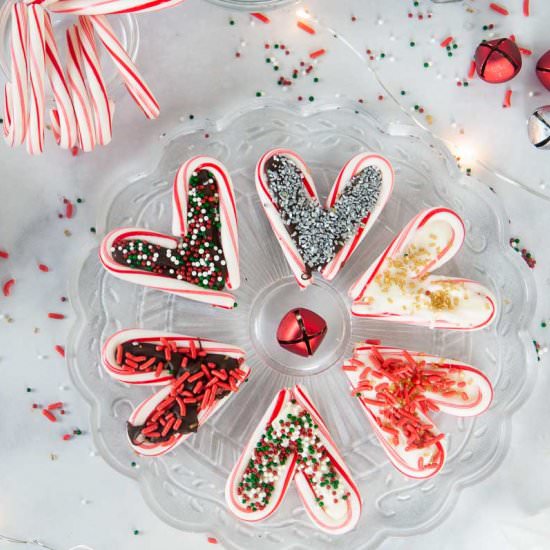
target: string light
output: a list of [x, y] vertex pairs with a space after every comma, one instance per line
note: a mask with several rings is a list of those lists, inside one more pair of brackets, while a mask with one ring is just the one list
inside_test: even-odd
[[[11, 544], [29, 545], [32, 546], [39, 547], [45, 550], [57, 550], [44, 543], [37, 539], [28, 539], [30, 540], [19, 539], [0, 534], [0, 544], [10, 543]], [[69, 550], [94, 550], [90, 547], [85, 545], [77, 545]]]
[[495, 178], [515, 187], [527, 192], [543, 200], [550, 202], [550, 196], [547, 195], [521, 182], [506, 175], [495, 168], [487, 162], [480, 159], [478, 154], [476, 155], [473, 146], [465, 143], [459, 144], [454, 143], [436, 134], [427, 126], [411, 114], [410, 110], [399, 101], [392, 91], [388, 88], [375, 69], [357, 48], [335, 30], [310, 14], [299, 9], [298, 11], [302, 17], [304, 12], [309, 19], [330, 33], [350, 49], [353, 53], [367, 68], [373, 76], [375, 80], [385, 93], [387, 97], [391, 99], [402, 113], [418, 127], [429, 134], [433, 139], [442, 143], [451, 151], [466, 151], [461, 156], [463, 163], [466, 156], [469, 160], [470, 164], [476, 163]]

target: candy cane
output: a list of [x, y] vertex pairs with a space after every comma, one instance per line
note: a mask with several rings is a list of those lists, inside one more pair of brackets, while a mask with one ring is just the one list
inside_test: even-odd
[[44, 144], [44, 120], [45, 98], [45, 40], [44, 9], [39, 5], [34, 4], [28, 7], [28, 41], [29, 63], [29, 78], [31, 95], [30, 100], [27, 139], [27, 151], [31, 154], [43, 153]]
[[56, 109], [51, 109], [50, 114], [54, 136], [58, 145], [65, 149], [72, 148], [78, 141], [78, 128], [71, 96], [59, 55], [56, 41], [54, 37], [53, 30], [49, 14], [46, 11], [45, 16], [46, 68], [51, 89], [52, 89], [56, 105]]
[[5, 107], [4, 134], [8, 143], [12, 146], [24, 143], [27, 130], [28, 67], [27, 54], [27, 7], [22, 4], [14, 4], [11, 10], [11, 29], [10, 50], [11, 72], [11, 83], [5, 85]]
[[148, 118], [153, 119], [158, 117], [160, 112], [159, 104], [147, 85], [139, 73], [136, 67], [116, 36], [112, 28], [105, 17], [101, 15], [97, 16], [93, 15], [90, 19], [98, 36], [107, 50], [121, 74], [127, 88], [129, 92]]
[[48, 5], [48, 9], [53, 12], [58, 13], [85, 15], [102, 15], [126, 13], [138, 13], [152, 12], [175, 6], [183, 2], [184, 0], [115, 0], [99, 0], [95, 1], [85, 0], [59, 0]]
[[100, 62], [98, 57], [92, 24], [87, 17], [81, 16], [79, 19], [78, 33], [82, 51], [82, 58], [87, 78], [89, 94], [94, 114], [95, 127], [95, 131], [98, 144], [102, 145], [106, 145], [112, 140], [112, 102], [109, 100], [104, 80], [102, 75]]
[[79, 146], [85, 151], [90, 151], [94, 149], [96, 141], [92, 108], [85, 83], [82, 62], [81, 46], [78, 33], [78, 27], [75, 25], [67, 30], [68, 56], [67, 67], [69, 84], [79, 130]]

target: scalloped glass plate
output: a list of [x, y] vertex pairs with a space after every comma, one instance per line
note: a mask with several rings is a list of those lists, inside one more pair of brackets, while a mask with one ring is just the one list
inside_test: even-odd
[[[118, 280], [103, 271], [96, 250], [91, 250], [73, 286], [73, 300], [79, 316], [71, 336], [68, 358], [74, 382], [92, 406], [92, 432], [100, 454], [118, 471], [136, 480], [152, 510], [175, 528], [217, 535], [227, 547], [298, 548], [330, 548], [335, 539], [318, 531], [309, 521], [292, 487], [278, 512], [260, 525], [241, 524], [228, 513], [224, 500], [224, 484], [228, 474], [257, 421], [279, 388], [299, 382], [307, 386], [341, 449], [364, 497], [364, 511], [357, 529], [337, 539], [352, 548], [372, 548], [389, 536], [405, 536], [429, 529], [449, 513], [462, 487], [494, 471], [507, 449], [511, 415], [531, 389], [534, 353], [525, 329], [532, 315], [535, 289], [528, 269], [508, 245], [507, 219], [495, 195], [477, 180], [461, 175], [450, 154], [418, 129], [374, 119], [369, 113], [347, 105], [326, 105], [300, 110], [283, 105], [256, 105], [205, 127], [210, 139], [204, 139], [204, 131], [179, 131], [168, 137], [159, 164], [118, 184], [118, 193], [106, 207], [104, 231], [129, 224], [169, 232], [171, 217], [171, 182], [179, 163], [198, 153], [216, 157], [229, 167], [238, 201], [242, 286], [235, 294], [239, 307], [228, 312]], [[490, 377], [496, 389], [492, 408], [478, 419], [456, 419], [442, 414], [435, 420], [448, 435], [448, 462], [437, 477], [424, 483], [403, 478], [390, 464], [349, 391], [339, 364], [350, 354], [353, 343], [366, 338], [381, 338], [384, 343], [456, 358], [476, 365]], [[306, 159], [316, 178], [319, 192], [325, 196], [342, 163], [364, 149], [378, 152], [389, 158], [395, 168], [396, 182], [393, 195], [368, 237], [332, 284], [320, 283], [300, 295], [289, 282], [290, 272], [258, 201], [253, 180], [254, 166], [262, 151], [279, 145], [295, 149]], [[168, 455], [155, 459], [136, 457], [127, 443], [125, 423], [133, 407], [153, 391], [149, 388], [129, 387], [112, 380], [100, 366], [100, 345], [109, 334], [124, 327], [144, 327], [214, 338], [244, 347], [252, 372], [248, 383], [198, 433]], [[495, 291], [500, 308], [498, 320], [488, 329], [472, 333], [428, 329], [378, 321], [349, 319], [347, 288], [413, 215], [423, 208], [441, 204], [453, 208], [464, 218], [468, 232], [464, 248], [441, 272], [475, 278]], [[274, 336], [271, 326], [278, 322], [268, 296], [277, 291], [295, 307], [334, 300], [334, 335], [323, 344], [315, 358], [296, 362], [269, 358]]]

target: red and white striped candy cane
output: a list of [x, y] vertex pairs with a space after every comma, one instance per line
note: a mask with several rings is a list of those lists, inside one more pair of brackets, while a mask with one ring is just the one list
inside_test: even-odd
[[88, 90], [94, 114], [95, 130], [97, 142], [101, 145], [106, 145], [112, 140], [112, 125], [113, 105], [108, 96], [104, 80], [102, 75], [100, 62], [97, 52], [93, 28], [91, 23], [88, 18], [81, 16], [79, 20], [78, 33], [81, 46], [83, 62], [87, 78], [88, 86]]
[[27, 150], [30, 154], [38, 154], [43, 152], [44, 144], [44, 121], [45, 99], [45, 36], [44, 9], [39, 5], [34, 4], [28, 7], [28, 46], [29, 68], [30, 98], [28, 127], [26, 136]]
[[103, 15], [127, 13], [141, 13], [158, 11], [164, 9], [175, 6], [183, 2], [185, 0], [82, 0], [57, 0], [47, 6], [49, 10], [56, 13], [60, 13], [82, 15]]
[[46, 67], [49, 81], [54, 97], [56, 108], [51, 110], [50, 113], [53, 134], [58, 145], [65, 149], [70, 149], [78, 143], [78, 128], [71, 96], [61, 61], [59, 55], [56, 41], [54, 37], [53, 30], [49, 14], [46, 11], [45, 16]]
[[101, 15], [97, 16], [94, 15], [89, 17], [98, 36], [120, 72], [128, 91], [143, 111], [146, 116], [151, 119], [159, 117], [160, 109], [158, 102], [141, 76], [135, 65], [122, 45], [116, 36], [112, 28], [105, 17]]
[[[111, 27], [104, 15], [155, 11], [179, 4], [184, 0], [151, 0], [147, 1], [127, 0], [6, 0], [0, 9], [0, 30], [10, 29], [9, 51], [10, 77], [4, 92], [4, 123], [3, 132], [9, 146], [19, 145], [26, 141], [29, 154], [42, 153], [44, 146], [44, 114], [46, 109], [45, 86], [46, 75], [54, 97], [55, 107], [50, 109], [51, 129], [57, 144], [64, 148], [71, 148], [77, 145], [85, 151], [92, 151], [96, 145], [106, 145], [111, 141], [114, 104], [109, 98], [102, 72], [96, 42], [96, 33], [118, 69], [129, 93], [148, 118], [158, 118], [160, 111], [159, 104]], [[66, 73], [60, 60], [49, 12], [79, 15], [78, 23], [66, 32], [68, 51]]]
[[83, 151], [90, 151], [94, 149], [96, 141], [93, 113], [85, 82], [80, 40], [79, 39], [77, 24], [67, 29], [67, 35], [68, 52], [67, 67], [69, 88], [71, 92], [75, 113], [79, 131], [78, 133], [79, 145]]
[[5, 91], [5, 99], [4, 134], [8, 143], [12, 146], [19, 145], [24, 142], [27, 130], [28, 73], [27, 52], [27, 7], [22, 4], [14, 4], [11, 9], [11, 32], [10, 51], [11, 73], [11, 82], [6, 84]]

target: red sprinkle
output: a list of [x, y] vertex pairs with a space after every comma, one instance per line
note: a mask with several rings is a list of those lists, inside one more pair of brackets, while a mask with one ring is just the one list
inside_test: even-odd
[[55, 416], [48, 410], [43, 408], [42, 413], [46, 418], [52, 422], [56, 422], [57, 420]]
[[50, 312], [49, 314], [48, 312], [48, 318], [53, 319], [61, 320], [65, 318], [66, 317], [62, 314], [58, 313], [54, 313]]
[[208, 543], [213, 544], [218, 544], [218, 540], [214, 537], [208, 537], [207, 539]]
[[299, 28], [312, 35], [317, 33], [316, 32], [315, 29], [309, 25], [302, 21], [298, 21], [297, 24], [298, 28]]
[[449, 36], [443, 40], [440, 44], [441, 47], [445, 48], [453, 41], [453, 37], [451, 36]]
[[326, 50], [322, 48], [321, 48], [310, 53], [309, 56], [311, 59], [315, 59], [325, 54], [326, 52]]
[[270, 18], [265, 15], [264, 14], [255, 12], [256, 13], [251, 13], [250, 15], [255, 18], [266, 24], [270, 23]]
[[507, 108], [511, 107], [512, 90], [507, 90], [505, 94], [505, 96], [503, 104], [503, 108]]
[[45, 272], [49, 272], [49, 267], [47, 265], [40, 263], [42, 264], [38, 264], [38, 267], [40, 271]]
[[366, 338], [365, 343], [372, 345], [376, 345], [376, 346], [380, 345], [381, 341], [378, 339], [367, 339]]
[[3, 286], [3, 293], [6, 297], [10, 296], [12, 288], [15, 283], [15, 279], [11, 278], [13, 279], [8, 280]]
[[74, 207], [72, 203], [66, 199], [65, 205], [66, 204], [65, 214], [68, 219], [72, 218], [74, 213]]
[[7, 259], [9, 258], [9, 253], [3, 250], [0, 250], [0, 258]]
[[530, 1], [528, 0], [523, 0], [523, 14], [525, 17], [529, 17], [530, 13]]
[[56, 345], [54, 349], [60, 356], [64, 358], [65, 356], [65, 351], [64, 347], [60, 345]]
[[519, 49], [522, 55], [529, 56], [531, 56], [533, 52], [527, 48], [519, 47]]
[[61, 402], [55, 402], [50, 404], [45, 408], [49, 411], [63, 408], [63, 403]]
[[496, 3], [491, 3], [489, 6], [492, 10], [500, 14], [505, 16], [509, 15], [509, 13], [507, 9], [500, 5]]
[[62, 436], [64, 441], [68, 441], [68, 440], [72, 439], [72, 436], [70, 434], [66, 434]]

